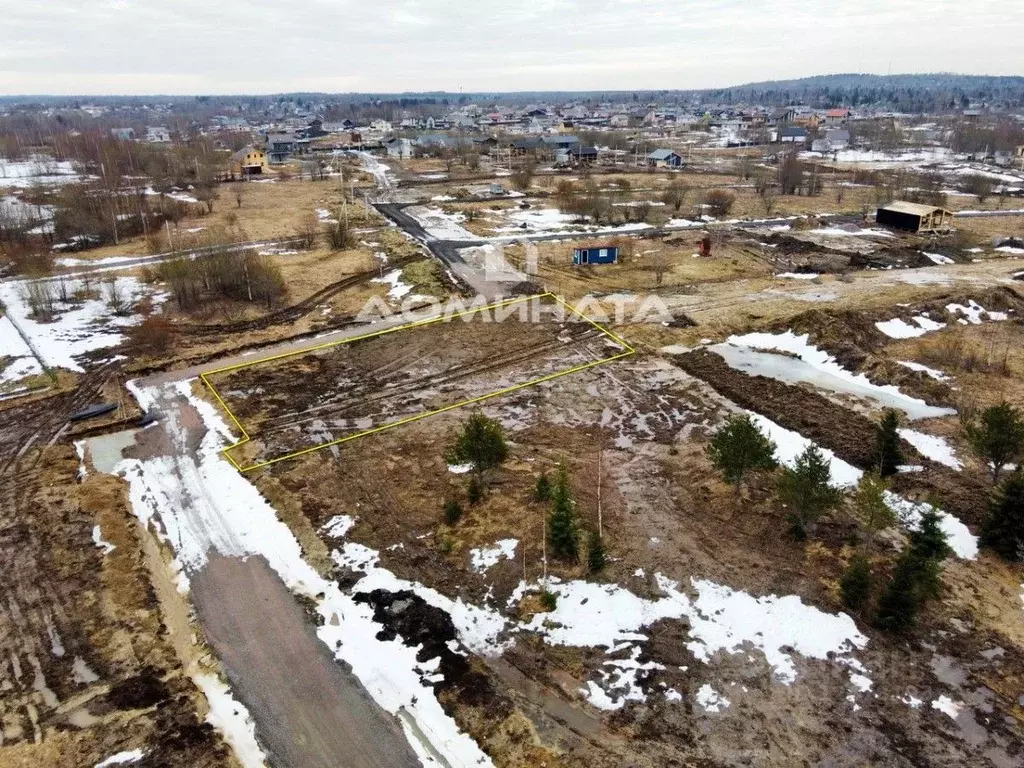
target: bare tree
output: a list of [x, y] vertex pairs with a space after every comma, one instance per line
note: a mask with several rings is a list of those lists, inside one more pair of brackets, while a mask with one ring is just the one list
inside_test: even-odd
[[296, 235], [299, 248], [303, 250], [312, 250], [315, 246], [320, 234], [320, 223], [316, 213], [310, 212], [304, 216], [300, 222]]
[[709, 212], [715, 216], [723, 216], [728, 214], [731, 210], [735, 202], [735, 195], [724, 189], [711, 189], [704, 195], [704, 204]]
[[663, 282], [664, 276], [671, 268], [670, 258], [667, 252], [663, 251], [659, 251], [652, 256], [648, 263], [650, 270], [654, 273], [656, 286], [660, 286]]
[[111, 277], [104, 281], [103, 290], [104, 299], [107, 305], [115, 315], [122, 316], [128, 314], [129, 308], [123, 291], [116, 277]]
[[773, 187], [767, 187], [760, 195], [760, 199], [766, 215], [770, 217], [777, 204], [779, 195], [777, 190]]
[[232, 192], [238, 208], [241, 208], [242, 206], [244, 194], [244, 184], [236, 184], [232, 186]]
[[43, 281], [31, 281], [24, 287], [24, 298], [29, 307], [31, 316], [39, 322], [49, 322], [53, 320], [56, 314], [55, 309], [55, 297], [50, 283]]
[[670, 207], [677, 213], [681, 210], [685, 203], [689, 192], [689, 187], [677, 180], [673, 180], [664, 191], [662, 195], [661, 200], [665, 205]]
[[795, 195], [803, 183], [804, 177], [804, 163], [800, 161], [796, 152], [788, 152], [780, 163], [778, 170], [778, 181], [783, 195]]
[[965, 190], [971, 194], [975, 195], [980, 203], [984, 203], [986, 199], [992, 195], [995, 187], [995, 181], [991, 177], [980, 174], [973, 174], [965, 178], [964, 184]]

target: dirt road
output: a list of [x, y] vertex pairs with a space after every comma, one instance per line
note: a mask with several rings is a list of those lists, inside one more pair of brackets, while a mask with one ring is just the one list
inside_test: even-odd
[[298, 603], [262, 557], [238, 558], [213, 555], [201, 571], [191, 578], [192, 597], [207, 638], [220, 659], [237, 698], [244, 702], [256, 722], [266, 755], [273, 766], [389, 768], [420, 765], [413, 756], [396, 721], [379, 709], [352, 674], [333, 659]]
[[[158, 426], [136, 432], [134, 443], [121, 451], [123, 456], [157, 464], [145, 494], [174, 500], [172, 504], [151, 508], [169, 534], [168, 540], [188, 575], [197, 620], [224, 667], [236, 699], [248, 709], [256, 726], [256, 737], [274, 768], [356, 766], [419, 766], [398, 721], [373, 702], [357, 679], [334, 659], [329, 648], [317, 637], [315, 624], [267, 560], [253, 555], [246, 537], [254, 535], [230, 515], [231, 503], [222, 501], [223, 489], [203, 471], [199, 451], [207, 430], [195, 408], [171, 386], [151, 391], [163, 418]], [[133, 499], [136, 514], [140, 514], [139, 502]]]

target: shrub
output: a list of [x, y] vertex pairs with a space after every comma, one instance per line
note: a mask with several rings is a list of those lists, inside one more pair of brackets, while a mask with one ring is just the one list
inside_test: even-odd
[[602, 538], [597, 531], [591, 531], [589, 536], [587, 557], [588, 569], [591, 573], [598, 573], [602, 571], [606, 564], [606, 554]]
[[172, 347], [173, 335], [172, 327], [168, 320], [162, 315], [150, 315], [144, 319], [142, 323], [131, 330], [130, 335], [130, 340], [132, 347], [142, 353], [156, 356], [164, 354]]
[[705, 194], [704, 203], [707, 207], [708, 212], [712, 215], [718, 217], [726, 215], [731, 211], [736, 199], [735, 195], [726, 190], [720, 189], [712, 189]]
[[551, 484], [546, 472], [538, 476], [536, 483], [533, 497], [535, 502], [542, 502], [549, 501], [551, 497]]
[[871, 573], [869, 561], [861, 555], [857, 555], [851, 561], [840, 581], [840, 588], [844, 604], [853, 610], [858, 610], [865, 605], [870, 597], [871, 587]]
[[456, 525], [461, 518], [463, 513], [461, 503], [455, 499], [446, 500], [443, 511], [445, 523], [450, 526]]
[[484, 499], [485, 493], [483, 484], [476, 473], [469, 480], [467, 487], [467, 501], [472, 507], [478, 504]]

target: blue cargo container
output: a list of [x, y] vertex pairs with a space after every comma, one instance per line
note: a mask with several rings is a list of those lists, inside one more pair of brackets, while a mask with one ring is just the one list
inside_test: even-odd
[[574, 265], [603, 264], [613, 264], [618, 262], [619, 247], [613, 246], [601, 246], [599, 247], [592, 247], [578, 248], [574, 249], [573, 261]]

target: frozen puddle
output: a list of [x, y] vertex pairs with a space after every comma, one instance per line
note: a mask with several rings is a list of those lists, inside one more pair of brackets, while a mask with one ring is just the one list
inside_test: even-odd
[[825, 352], [810, 344], [807, 335], [799, 336], [790, 331], [780, 334], [758, 333], [730, 337], [725, 343], [709, 347], [722, 357], [730, 367], [751, 375], [761, 375], [791, 384], [808, 383], [818, 388], [867, 400], [877, 407], [899, 409], [912, 420], [941, 417], [956, 414], [954, 409], [932, 406], [919, 399], [904, 394], [894, 385], [875, 385], [866, 376], [848, 371]]

